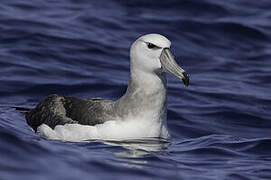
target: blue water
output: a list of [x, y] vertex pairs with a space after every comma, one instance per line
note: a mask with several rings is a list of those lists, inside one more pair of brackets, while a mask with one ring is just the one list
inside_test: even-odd
[[[209, 0], [131, 1], [123, 1], [51, 0], [1, 0], [0, 5], [0, 174], [0, 180], [27, 179], [43, 180], [48, 179], [203, 179], [271, 179], [271, 29], [271, 2], [267, 0], [241, 0], [213, 1]], [[42, 139], [29, 128], [22, 114], [11, 106], [33, 107], [46, 96], [53, 93], [81, 97], [102, 97], [116, 100], [125, 92], [129, 75], [129, 48], [132, 42], [141, 35], [154, 32], [163, 34], [172, 41], [172, 50], [178, 62], [190, 75], [191, 85], [186, 89], [181, 82], [174, 77], [168, 76], [168, 125], [172, 138], [167, 142], [153, 139], [144, 141], [116, 143], [112, 145], [96, 141], [80, 143], [72, 143]], [[160, 147], [155, 151], [138, 148], [132, 150], [134, 144], [139, 144], [143, 147]]]

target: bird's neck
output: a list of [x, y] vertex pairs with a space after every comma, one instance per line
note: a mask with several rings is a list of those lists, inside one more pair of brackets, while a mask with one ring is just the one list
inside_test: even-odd
[[162, 97], [164, 97], [164, 100], [166, 100], [166, 79], [164, 74], [160, 72], [146, 72], [139, 70], [131, 70], [130, 75], [129, 83], [126, 94], [140, 96], [144, 96], [146, 100], [149, 98], [157, 96]]
[[125, 113], [121, 115], [123, 115], [145, 119], [153, 120], [158, 121], [162, 121], [166, 119], [166, 103], [167, 99], [166, 94], [166, 79], [164, 74], [160, 73], [154, 73], [144, 72], [140, 70], [131, 69], [130, 76], [129, 84], [126, 92], [120, 100], [116, 104], [118, 111]]

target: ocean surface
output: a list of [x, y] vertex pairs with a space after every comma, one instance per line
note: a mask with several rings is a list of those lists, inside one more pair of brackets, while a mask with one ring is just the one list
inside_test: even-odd
[[[98, 1], [76, 0], [1, 0], [0, 5], [0, 180], [29, 180], [78, 179], [82, 180], [97, 179], [181, 179], [219, 180], [271, 179], [271, 9], [271, 0], [236, 0], [218, 1], [204, 0], [134, 1], [130, 0]], [[26, 123], [24, 116], [13, 108], [14, 106], [32, 108], [47, 95], [52, 94], [81, 97], [101, 97], [116, 100], [125, 92], [129, 76], [129, 49], [132, 42], [140, 36], [149, 33], [161, 33], [172, 41], [172, 49], [177, 61], [190, 75], [190, 85], [187, 89], [178, 79], [168, 75], [168, 127], [172, 138], [167, 141], [159, 139], [145, 139], [117, 142], [88, 141], [77, 143], [47, 140], [34, 133]]]

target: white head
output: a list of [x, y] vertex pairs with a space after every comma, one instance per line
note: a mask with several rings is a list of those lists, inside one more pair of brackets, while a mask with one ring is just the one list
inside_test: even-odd
[[135, 69], [147, 73], [167, 72], [175, 76], [183, 81], [185, 85], [189, 85], [189, 78], [187, 73], [183, 69], [179, 67], [174, 59], [173, 55], [170, 53], [170, 49], [171, 43], [167, 38], [159, 34], [148, 34], [143, 36], [142, 36], [135, 41], [132, 45], [130, 50], [131, 62], [131, 70]]

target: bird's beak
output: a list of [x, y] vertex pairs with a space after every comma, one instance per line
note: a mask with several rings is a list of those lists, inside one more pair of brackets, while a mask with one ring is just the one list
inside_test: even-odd
[[160, 60], [162, 67], [162, 71], [165, 72], [169, 73], [174, 76], [183, 81], [183, 82], [187, 87], [189, 84], [189, 77], [188, 73], [185, 72], [176, 62], [173, 55], [171, 53], [169, 48], [164, 48], [160, 56]]

